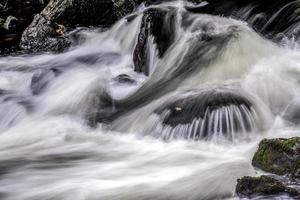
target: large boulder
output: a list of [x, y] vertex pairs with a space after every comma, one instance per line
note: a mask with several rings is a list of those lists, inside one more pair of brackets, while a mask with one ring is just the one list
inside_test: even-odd
[[[276, 179], [269, 176], [263, 176], [265, 175], [258, 177], [252, 177], [246, 176], [240, 179], [239, 178], [237, 182], [236, 192], [238, 196], [251, 198], [259, 196], [266, 196], [283, 194], [284, 193], [289, 195], [290, 196], [295, 198], [295, 197], [299, 198], [300, 194], [297, 190], [286, 185], [280, 181]], [[270, 199], [272, 198], [267, 198]]]
[[38, 50], [55, 51], [60, 51], [69, 46], [70, 44], [70, 39], [65, 36], [65, 32], [79, 26], [108, 26], [112, 24], [121, 17], [133, 11], [136, 5], [135, 0], [51, 0], [44, 10], [39, 14], [34, 17], [33, 21], [30, 25], [24, 32], [22, 36], [21, 45], [21, 49], [28, 49], [38, 51]]
[[259, 147], [253, 158], [252, 163], [253, 166], [263, 170], [267, 172], [273, 173], [279, 175], [288, 175], [294, 178], [300, 178], [300, 137], [296, 137], [292, 138], [286, 139], [281, 138], [273, 139], [265, 139], [260, 142]]
[[172, 97], [167, 101], [161, 104], [154, 112], [159, 118], [161, 123], [159, 125], [156, 121], [146, 134], [149, 134], [161, 137], [167, 140], [176, 138], [194, 140], [211, 140], [222, 136], [222, 139], [227, 139], [232, 141], [255, 130], [259, 127], [259, 122], [264, 120], [256, 108], [255, 103], [248, 94], [238, 88], [217, 87], [213, 89], [194, 90]]

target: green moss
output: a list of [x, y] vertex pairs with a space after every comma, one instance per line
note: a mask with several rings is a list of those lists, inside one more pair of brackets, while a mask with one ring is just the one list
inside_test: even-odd
[[296, 162], [295, 160], [293, 167], [294, 165], [294, 169], [296, 169], [300, 168], [300, 158], [297, 158]]
[[294, 149], [294, 146], [298, 143], [300, 143], [300, 137], [292, 137], [294, 138], [285, 139], [283, 143], [284, 145], [285, 146], [292, 149], [293, 147]]
[[268, 182], [272, 182], [274, 179], [271, 177], [265, 175], [261, 175], [263, 176], [257, 177], [245, 176], [240, 179], [237, 180], [241, 182], [242, 181], [246, 182], [244, 181], [259, 182], [257, 181], [261, 182], [265, 182], [264, 183]]
[[292, 176], [298, 178], [300, 178], [300, 158], [299, 154], [297, 158], [293, 163], [292, 172]]
[[265, 139], [264, 140], [263, 139], [259, 145], [259, 148], [258, 149], [254, 155], [252, 162], [253, 166], [260, 166], [264, 169], [268, 168], [268, 163], [267, 154], [266, 150], [267, 152], [267, 148], [268, 144], [267, 146], [268, 141], [269, 140]]
[[300, 142], [300, 137], [293, 137], [295, 138], [283, 139], [285, 138], [269, 139], [265, 139], [260, 142], [259, 147], [253, 158], [252, 162], [253, 166], [257, 167], [265, 171], [282, 175], [287, 173], [291, 173], [295, 167], [299, 167], [299, 164], [294, 163], [297, 158], [297, 154], [294, 149], [295, 145]]

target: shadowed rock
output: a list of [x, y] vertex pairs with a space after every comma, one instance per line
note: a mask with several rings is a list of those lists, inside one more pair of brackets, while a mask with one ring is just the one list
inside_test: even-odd
[[133, 78], [126, 74], [121, 74], [119, 75], [113, 79], [115, 81], [119, 83], [134, 84], [136, 84], [136, 82]]
[[162, 57], [166, 51], [170, 46], [174, 40], [175, 28], [175, 14], [174, 10], [170, 9], [164, 9], [152, 8], [146, 11], [145, 11], [143, 16], [139, 34], [138, 37], [136, 46], [133, 55], [133, 59], [135, 67], [135, 71], [144, 73], [145, 75], [149, 75], [149, 57], [150, 55], [149, 48], [150, 37], [152, 36], [157, 47], [158, 51], [158, 56]]
[[168, 110], [170, 111], [170, 114], [164, 118], [164, 123], [169, 125], [174, 126], [178, 124], [184, 124], [191, 123], [193, 119], [198, 118], [203, 118], [207, 112], [212, 112], [223, 107], [232, 106], [237, 106], [244, 105], [247, 109], [251, 110], [252, 103], [244, 96], [240, 94], [236, 91], [211, 89], [213, 90], [204, 91], [197, 95], [192, 95], [188, 97], [181, 98], [167, 105], [162, 106], [161, 108], [157, 109], [157, 113], [161, 114]]
[[[297, 199], [300, 197], [300, 193], [297, 190], [287, 186], [280, 181], [268, 176], [252, 177], [246, 176], [238, 180], [237, 183], [236, 191], [238, 195], [238, 196], [251, 198], [259, 196], [263, 196], [266, 198], [271, 195], [279, 195], [284, 193]], [[270, 197], [267, 199], [271, 199]]]
[[48, 2], [48, 0], [2, 0], [0, 3], [0, 54], [9, 53], [18, 48], [20, 41], [22, 33], [25, 29], [32, 21], [34, 15], [40, 12], [45, 6]]
[[286, 36], [298, 35], [296, 34], [300, 31], [296, 28], [299, 21], [299, 9], [300, 5], [299, 1], [287, 0], [279, 0], [275, 2], [270, 0], [263, 1], [257, 0], [242, 0], [244, 1], [236, 0], [207, 0], [205, 5], [202, 1], [195, 3], [195, 6], [190, 6], [186, 7], [189, 11], [197, 13], [206, 13], [216, 15], [221, 15], [227, 17], [231, 16], [232, 17], [246, 21], [257, 31], [266, 36], [273, 39], [280, 37], [280, 33], [284, 32]]
[[57, 34], [57, 25], [64, 26], [66, 31], [74, 28], [77, 26], [108, 26], [112, 24], [121, 17], [128, 13], [132, 12], [135, 5], [135, 1], [123, 0], [106, 0], [102, 1], [94, 0], [51, 0], [44, 10], [39, 14], [35, 16], [33, 21], [29, 27], [25, 31], [22, 36], [21, 47], [24, 49], [53, 51], [61, 51], [68, 47], [71, 43], [71, 40], [63, 34]]
[[176, 95], [180, 97], [172, 97], [153, 112], [158, 116], [158, 121], [151, 122], [145, 131], [145, 133], [166, 139], [177, 139], [210, 140], [216, 137], [226, 138], [229, 140], [234, 140], [242, 135], [248, 135], [245, 133], [257, 130], [259, 126], [258, 121], [262, 120], [255, 110], [256, 106], [249, 96], [237, 89], [231, 89], [224, 87], [213, 88], [197, 91], [191, 91], [184, 94]]

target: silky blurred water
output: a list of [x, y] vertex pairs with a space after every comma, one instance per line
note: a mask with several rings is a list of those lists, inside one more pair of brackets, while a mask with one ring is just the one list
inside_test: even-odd
[[[236, 180], [243, 176], [257, 174], [251, 165], [251, 160], [260, 140], [266, 138], [299, 136], [298, 126], [282, 116], [292, 116], [286, 108], [292, 102], [296, 109], [300, 94], [300, 53], [295, 41], [285, 40], [280, 44], [275, 44], [257, 34], [244, 22], [228, 18], [189, 13], [188, 18], [193, 22], [185, 29], [181, 27], [182, 13], [185, 11], [181, 3], [170, 3], [165, 5], [176, 8], [176, 32], [175, 41], [162, 58], [158, 58], [155, 43], [151, 39], [150, 73], [149, 77], [134, 71], [132, 57], [142, 19], [142, 13], [128, 22], [125, 17], [108, 30], [81, 30], [80, 34], [83, 41], [66, 52], [58, 54], [46, 53], [39, 55], [10, 56], [0, 58], [0, 198], [7, 200], [98, 200], [103, 199], [142, 200], [159, 199], [163, 200], [236, 199], [235, 192]], [[169, 135], [172, 128], [162, 129], [163, 124], [156, 112], [161, 106], [182, 99], [205, 89], [208, 90], [224, 86], [231, 89], [237, 88], [253, 105], [254, 112], [247, 111], [247, 119], [251, 119], [251, 130], [233, 131], [230, 139], [224, 136], [218, 126], [214, 132], [214, 137], [205, 140], [180, 137], [166, 139], [163, 135]], [[107, 94], [125, 110], [108, 123], [98, 123], [93, 128], [89, 126], [87, 117], [96, 110], [101, 111], [107, 109], [103, 99], [103, 94]], [[225, 106], [215, 112], [209, 120], [214, 121], [219, 120], [222, 112], [232, 112]], [[126, 73], [134, 82], [118, 82], [115, 77]], [[212, 42], [204, 42], [201, 38], [204, 33], [212, 37]], [[234, 107], [238, 112], [246, 107]], [[110, 105], [110, 109], [114, 110], [114, 105]], [[188, 129], [183, 127], [179, 132]]]

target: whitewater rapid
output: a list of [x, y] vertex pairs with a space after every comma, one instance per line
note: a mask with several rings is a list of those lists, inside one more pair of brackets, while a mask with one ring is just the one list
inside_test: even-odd
[[[266, 138], [299, 136], [298, 127], [283, 117], [288, 111], [287, 106], [292, 102], [299, 102], [300, 90], [300, 52], [296, 42], [287, 39], [278, 44], [265, 39], [254, 31], [244, 22], [233, 19], [200, 14], [187, 14], [180, 2], [164, 5], [176, 10], [176, 24], [175, 41], [162, 58], [158, 58], [155, 41], [150, 38], [149, 77], [134, 71], [132, 57], [141, 24], [144, 7], [139, 9], [132, 20], [122, 19], [109, 29], [78, 29], [80, 37], [79, 43], [66, 52], [58, 54], [48, 53], [37, 55], [11, 56], [0, 58], [0, 198], [7, 200], [94, 200], [130, 200], [155, 199], [160, 200], [239, 199], [235, 195], [236, 179], [246, 175], [256, 175], [256, 171], [251, 165], [251, 160], [260, 140]], [[212, 90], [236, 93], [249, 101], [251, 109], [240, 104], [229, 107], [225, 104], [211, 115], [209, 125], [202, 121], [202, 131], [214, 121], [206, 136], [193, 137], [177, 134], [177, 132], [194, 134], [195, 126], [200, 127], [198, 119], [191, 122], [195, 124], [174, 128], [164, 109], [191, 96], [197, 98]], [[102, 117], [108, 113], [113, 113], [112, 122], [100, 121], [90, 127], [88, 119]], [[134, 82], [118, 82], [115, 77], [127, 73]], [[232, 118], [232, 123], [240, 123], [237, 130], [229, 122], [224, 125], [222, 115]], [[184, 25], [182, 15], [190, 20], [189, 25]], [[175, 109], [181, 112], [188, 103]], [[231, 132], [232, 136], [228, 137], [223, 132]], [[36, 75], [37, 85], [32, 80]], [[250, 128], [244, 128], [250, 123]]]

